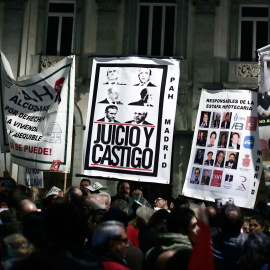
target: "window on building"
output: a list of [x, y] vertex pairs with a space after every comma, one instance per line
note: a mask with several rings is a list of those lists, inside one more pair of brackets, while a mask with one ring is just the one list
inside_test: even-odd
[[166, 56], [172, 56], [174, 53], [175, 42], [176, 8], [176, 1], [150, 1], [152, 0], [145, 1], [141, 0], [139, 4], [139, 10], [137, 44], [137, 51], [138, 55]]
[[75, 2], [50, 2], [49, 5], [48, 22], [47, 27], [47, 31], [46, 54], [49, 55], [59, 55], [66, 56], [71, 54], [72, 50], [73, 32], [75, 16]]
[[240, 40], [239, 44], [240, 50], [240, 61], [258, 61], [257, 51], [256, 50], [269, 44], [269, 7], [263, 6], [265, 7], [251, 6], [240, 6]]

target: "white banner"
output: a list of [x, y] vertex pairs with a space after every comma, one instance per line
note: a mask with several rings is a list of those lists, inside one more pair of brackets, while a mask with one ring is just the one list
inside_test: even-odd
[[29, 188], [34, 188], [32, 187], [40, 188], [44, 188], [43, 173], [43, 171], [35, 169], [33, 169], [25, 168], [25, 186]]
[[258, 50], [259, 56], [259, 63], [260, 71], [258, 80], [259, 84], [258, 103], [258, 109], [259, 127], [260, 139], [262, 151], [264, 170], [265, 180], [268, 187], [268, 193], [270, 193], [270, 134], [270, 76], [270, 45], [265, 47]]
[[202, 90], [200, 102], [194, 134], [191, 154], [183, 191], [184, 195], [204, 200], [215, 201], [215, 199], [222, 199], [233, 198], [235, 204], [241, 207], [253, 208], [255, 201], [259, 184], [262, 168], [262, 160], [258, 129], [257, 104], [257, 93], [247, 90], [216, 90], [214, 91]]
[[84, 162], [84, 175], [99, 176], [109, 178], [127, 179], [135, 181], [162, 183], [169, 183], [170, 175], [172, 145], [179, 76], [179, 61], [171, 59], [152, 59], [132, 57], [120, 59], [97, 59], [93, 61], [92, 78], [90, 87], [89, 106], [86, 127]]
[[23, 81], [15, 81], [11, 72], [10, 65], [5, 57], [1, 52], [1, 73], [2, 83], [0, 87], [1, 95], [5, 97], [1, 101], [1, 119], [5, 119], [12, 162], [24, 167], [45, 170], [51, 170], [66, 173], [70, 171], [72, 137], [74, 98], [74, 57], [72, 56], [66, 58], [41, 73]]

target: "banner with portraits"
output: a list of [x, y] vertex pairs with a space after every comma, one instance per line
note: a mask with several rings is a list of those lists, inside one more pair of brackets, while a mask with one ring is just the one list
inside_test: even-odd
[[84, 175], [158, 183], [170, 183], [170, 176], [172, 145], [178, 86], [180, 73], [179, 66], [179, 61], [172, 59], [152, 59], [133, 57], [127, 58], [111, 58], [107, 59], [101, 58], [94, 59], [92, 71], [89, 100], [89, 107], [86, 125], [86, 134], [84, 144]]
[[47, 170], [66, 173], [70, 171], [74, 104], [75, 62], [74, 56], [69, 56], [42, 72], [28, 79], [21, 81], [14, 80], [9, 63], [2, 52], [1, 55], [1, 73], [0, 96], [0, 117], [3, 125], [2, 126], [1, 136], [7, 133], [7, 139], [5, 136], [1, 137], [1, 144], [4, 145], [8, 142], [11, 155], [11, 162], [24, 167], [42, 170]]
[[205, 200], [214, 201], [217, 199], [224, 199], [233, 198], [235, 204], [241, 207], [253, 208], [255, 202], [262, 169], [262, 154], [259, 140], [257, 106], [257, 93], [249, 90], [207, 90], [203, 89], [201, 95], [200, 103], [197, 117], [189, 164], [183, 189], [183, 195]]
[[258, 105], [257, 112], [258, 110], [259, 128], [260, 139], [261, 145], [262, 153], [264, 169], [264, 173], [266, 184], [268, 188], [268, 192], [270, 192], [270, 45], [265, 47], [258, 50], [259, 58], [259, 73], [258, 82], [259, 86], [258, 99]]

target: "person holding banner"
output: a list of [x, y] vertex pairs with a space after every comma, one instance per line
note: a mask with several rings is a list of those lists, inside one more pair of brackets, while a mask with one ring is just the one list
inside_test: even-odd
[[119, 121], [115, 120], [116, 115], [118, 111], [118, 110], [117, 106], [113, 105], [110, 105], [105, 108], [105, 117], [102, 118], [96, 121], [101, 122], [105, 122], [120, 123]]
[[214, 167], [223, 167], [224, 165], [224, 151], [218, 151], [216, 158], [215, 164]]

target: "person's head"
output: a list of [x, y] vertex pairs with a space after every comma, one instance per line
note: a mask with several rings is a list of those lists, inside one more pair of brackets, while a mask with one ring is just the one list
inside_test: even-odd
[[109, 68], [107, 71], [107, 77], [109, 81], [116, 81], [118, 78], [118, 70], [115, 68]]
[[143, 194], [141, 190], [139, 189], [135, 189], [132, 193], [132, 198], [136, 199], [137, 195], [139, 194], [143, 196]]
[[239, 234], [243, 223], [243, 219], [239, 208], [236, 206], [232, 204], [227, 204], [220, 209], [219, 215], [220, 225], [221, 231], [227, 234], [234, 236]]
[[88, 186], [92, 184], [91, 183], [89, 179], [83, 178], [80, 182], [80, 189], [84, 189]]
[[210, 144], [213, 145], [214, 145], [216, 138], [217, 135], [215, 131], [213, 131], [210, 135]]
[[117, 106], [113, 105], [108, 105], [110, 106], [107, 106], [105, 110], [105, 114], [108, 120], [110, 121], [114, 121], [117, 113], [118, 111], [118, 110]]
[[105, 201], [105, 197], [101, 196], [98, 194], [91, 194], [91, 196], [90, 197], [86, 199], [85, 204], [90, 212], [95, 210], [104, 209], [106, 208]]
[[150, 81], [151, 74], [151, 70], [147, 68], [141, 68], [139, 71], [139, 72], [138, 76], [141, 83], [145, 83], [149, 81]]
[[212, 160], [213, 152], [211, 151], [210, 150], [207, 154], [208, 160]]
[[220, 120], [221, 115], [220, 114], [216, 114], [216, 120]]
[[270, 240], [268, 236], [263, 233], [258, 233], [254, 232], [256, 233], [249, 234], [248, 238], [244, 244], [240, 263], [240, 269], [251, 270], [256, 270], [267, 269], [269, 265], [270, 249]]
[[36, 212], [38, 211], [36, 205], [31, 200], [27, 199], [23, 199], [23, 201], [22, 199], [18, 205], [17, 212], [17, 214], [18, 220], [22, 220], [23, 217], [27, 214], [32, 212]]
[[225, 116], [225, 121], [229, 121], [230, 115], [230, 113], [228, 111]]
[[266, 227], [266, 222], [264, 218], [260, 215], [255, 215], [250, 218], [249, 229], [250, 232], [261, 232], [265, 231]]
[[146, 225], [150, 219], [154, 212], [155, 211], [151, 208], [143, 206], [140, 206], [136, 211], [136, 223], [139, 230], [143, 229]]
[[99, 195], [104, 197], [105, 203], [105, 208], [107, 212], [110, 208], [111, 206], [111, 196], [106, 192], [100, 192]]
[[233, 144], [238, 144], [240, 136], [238, 133], [233, 133], [232, 136], [231, 140]]
[[165, 199], [161, 197], [157, 197], [154, 202], [156, 207], [158, 207], [162, 209], [168, 210], [169, 209], [168, 205], [168, 201]]
[[229, 160], [231, 163], [235, 162], [235, 154], [231, 153], [229, 156]]
[[143, 111], [136, 110], [138, 111], [134, 112], [134, 120], [136, 124], [140, 124], [141, 123], [145, 120], [147, 116], [147, 112]]
[[209, 171], [207, 169], [205, 172], [205, 177], [208, 177], [209, 175]]
[[5, 190], [12, 190], [16, 188], [16, 182], [13, 178], [7, 177], [9, 178], [4, 178], [0, 180], [0, 191]]
[[176, 208], [171, 211], [167, 218], [167, 227], [169, 232], [178, 233], [180, 233], [184, 235], [187, 235], [191, 243], [194, 244], [196, 240], [199, 230], [198, 222], [195, 216], [195, 214], [191, 209], [183, 207], [179, 207], [181, 208]]
[[204, 113], [203, 116], [203, 122], [208, 123], [209, 117], [208, 113]]
[[195, 177], [195, 181], [199, 179], [200, 174], [200, 170], [201, 169], [197, 168], [196, 167], [194, 175]]
[[66, 203], [71, 203], [80, 207], [84, 206], [83, 205], [84, 200], [83, 191], [82, 193], [81, 189], [74, 187], [69, 187], [64, 195], [63, 200]]
[[110, 88], [108, 90], [108, 99], [113, 102], [118, 101], [119, 97], [119, 93], [116, 89]]
[[249, 217], [244, 217], [244, 221], [243, 224], [242, 229], [244, 233], [249, 233], [249, 229], [250, 219]]
[[108, 221], [104, 222], [101, 222], [96, 228], [93, 234], [92, 241], [92, 247], [95, 249], [106, 251], [110, 251], [114, 253], [122, 259], [126, 258], [125, 257], [125, 251], [126, 249], [129, 245], [125, 229], [122, 223], [121, 223], [117, 221]]
[[220, 163], [222, 163], [224, 159], [224, 155], [223, 151], [219, 151], [217, 155], [217, 161]]
[[129, 206], [126, 200], [122, 199], [117, 199], [113, 201], [111, 205], [111, 209], [118, 209], [122, 211], [127, 214], [128, 214], [129, 208]]
[[223, 134], [221, 138], [221, 142], [224, 143], [227, 139], [227, 138], [226, 134]]
[[119, 181], [117, 185], [117, 194], [120, 198], [125, 199], [127, 199], [129, 197], [130, 191], [130, 184], [128, 182], [124, 181]]

